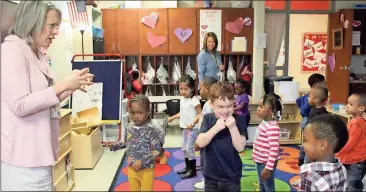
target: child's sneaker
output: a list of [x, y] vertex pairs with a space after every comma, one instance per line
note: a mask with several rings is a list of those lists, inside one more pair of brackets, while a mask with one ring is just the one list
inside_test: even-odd
[[205, 187], [204, 180], [201, 181], [194, 184], [194, 186], [195, 188], [200, 190], [204, 190]]
[[126, 148], [126, 144], [122, 142], [117, 142], [115, 143], [110, 147], [110, 151], [115, 151]]
[[300, 179], [297, 180], [292, 182], [291, 185], [297, 188], [299, 188], [300, 184]]

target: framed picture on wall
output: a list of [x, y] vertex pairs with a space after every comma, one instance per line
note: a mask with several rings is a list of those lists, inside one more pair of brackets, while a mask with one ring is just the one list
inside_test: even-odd
[[342, 49], [343, 47], [343, 29], [341, 28], [337, 28], [339, 29], [334, 29], [332, 30], [333, 36], [333, 49]]

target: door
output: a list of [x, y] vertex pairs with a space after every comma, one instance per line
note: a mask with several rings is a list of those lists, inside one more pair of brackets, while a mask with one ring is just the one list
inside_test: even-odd
[[117, 49], [121, 55], [138, 55], [139, 51], [139, 33], [137, 33], [139, 30], [139, 13], [138, 9], [118, 9], [116, 10], [117, 14], [117, 24], [115, 27], [117, 30]]
[[[227, 9], [223, 9], [223, 21], [222, 25], [223, 37], [223, 53], [232, 53], [232, 40], [236, 37], [245, 37], [247, 40], [247, 52], [237, 53], [240, 54], [252, 54], [253, 50], [253, 41], [254, 19], [254, 9], [252, 8], [225, 8]], [[226, 24], [235, 24], [233, 23], [241, 17], [242, 19], [249, 18], [251, 19], [251, 24], [247, 26], [243, 25], [242, 29], [241, 29], [239, 34], [234, 33], [229, 31], [225, 29]]]
[[[341, 10], [341, 11], [329, 14], [328, 25], [327, 60], [327, 78], [326, 76], [328, 90], [330, 93], [330, 103], [341, 103], [346, 104], [347, 100], [349, 96], [349, 77], [350, 73], [349, 68], [351, 63], [352, 47], [352, 28], [353, 14], [353, 10], [348, 9], [346, 10]], [[333, 49], [333, 42], [334, 38], [333, 31], [338, 29], [343, 29], [343, 47], [339, 49]], [[328, 63], [329, 59], [328, 56], [332, 56], [334, 52], [335, 56], [335, 66], [333, 71]], [[344, 14], [344, 18], [350, 22], [349, 26], [346, 30], [344, 27], [344, 23], [340, 19], [342, 13]]]
[[[153, 9], [139, 9], [139, 16], [138, 20], [139, 26], [139, 44], [140, 54], [145, 55], [163, 55], [168, 54], [168, 30], [167, 13], [167, 9], [157, 9], [151, 8]], [[154, 12], [158, 14], [158, 18], [156, 23], [155, 28], [150, 27], [142, 23], [141, 20], [144, 17], [149, 17]], [[153, 45], [149, 44], [148, 37], [147, 38], [149, 31], [151, 36], [149, 38], [154, 42], [155, 42]], [[158, 45], [159, 42], [163, 44]]]
[[117, 34], [116, 27], [116, 22], [117, 24], [116, 15], [116, 10], [118, 9], [102, 9], [102, 27], [104, 31], [104, 41], [105, 53], [115, 53], [116, 49], [115, 50], [116, 42], [116, 32]]
[[[176, 8], [172, 9], [168, 9], [169, 33], [169, 54], [178, 55], [190, 55], [188, 54], [194, 55], [196, 54], [197, 46], [197, 9], [191, 8]], [[180, 28], [181, 30], [177, 29]], [[183, 40], [184, 42], [180, 41]]]

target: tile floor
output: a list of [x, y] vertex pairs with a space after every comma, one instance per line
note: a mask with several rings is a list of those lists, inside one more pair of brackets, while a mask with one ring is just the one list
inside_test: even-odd
[[[125, 150], [121, 150], [114, 152], [108, 151], [110, 150], [106, 148], [102, 156], [97, 164], [93, 170], [76, 170], [75, 173], [76, 185], [72, 191], [108, 191], [114, 177], [116, 171], [124, 154]], [[178, 128], [171, 128], [166, 131], [166, 141], [164, 147], [179, 147], [182, 143], [182, 135], [181, 137], [182, 130]], [[364, 184], [366, 184], [366, 176], [363, 180]], [[366, 185], [365, 187], [363, 191], [366, 191]]]

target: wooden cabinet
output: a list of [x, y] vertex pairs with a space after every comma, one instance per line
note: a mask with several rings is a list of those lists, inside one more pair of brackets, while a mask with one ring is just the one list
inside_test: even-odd
[[[198, 42], [197, 41], [197, 9], [193, 8], [180, 8], [178, 9], [168, 9], [169, 34], [169, 54], [179, 55], [188, 54], [196, 54]], [[186, 34], [189, 33], [187, 29], [191, 29], [192, 34], [183, 44], [179, 39], [175, 32], [177, 28], [181, 28], [182, 30], [181, 34], [177, 34], [180, 36], [185, 37]]]
[[[222, 26], [223, 42], [222, 53], [232, 53], [232, 49], [231, 49], [233, 37], [246, 37], [247, 39], [247, 52], [241, 53], [242, 54], [252, 54], [253, 50], [253, 41], [254, 19], [254, 9], [252, 8], [225, 8], [227, 9], [223, 9], [222, 16], [222, 21], [223, 19]], [[244, 25], [239, 34], [235, 34], [226, 30], [225, 27], [226, 23], [231, 22], [235, 22], [235, 20], [239, 18], [240, 16], [244, 19], [247, 17], [251, 19], [252, 23], [248, 26]]]
[[114, 26], [117, 30], [116, 40], [118, 53], [125, 56], [128, 55], [138, 55], [139, 51], [139, 34], [137, 33], [139, 30], [139, 25], [140, 21], [139, 16], [139, 10], [137, 9], [118, 9], [116, 13], [117, 21], [116, 26]]
[[[139, 46], [140, 54], [145, 55], [167, 55], [168, 53], [168, 10], [166, 9], [139, 9]], [[141, 20], [144, 16], [148, 16], [155, 11], [158, 15], [158, 19], [155, 28], [152, 28], [142, 23]], [[165, 38], [165, 43], [163, 43], [163, 44], [153, 48], [148, 41], [147, 36], [148, 32], [152, 33], [153, 37], [154, 35], [154, 41], [163, 37]]]
[[71, 138], [71, 109], [61, 109], [60, 127], [59, 144], [59, 156], [56, 162], [53, 167], [53, 178], [56, 191], [71, 191], [75, 184], [75, 174], [72, 157]]
[[117, 31], [116, 27], [117, 23], [117, 16], [116, 18], [117, 9], [102, 9], [102, 25], [104, 32], [104, 41], [105, 53], [115, 53], [116, 39], [117, 35]]

